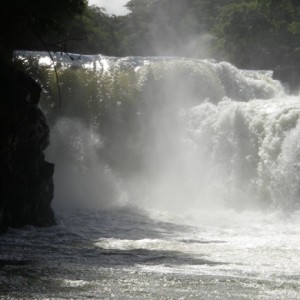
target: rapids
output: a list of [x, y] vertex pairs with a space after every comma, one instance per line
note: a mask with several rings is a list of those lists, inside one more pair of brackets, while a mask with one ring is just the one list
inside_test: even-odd
[[52, 61], [42, 52], [17, 52], [16, 59], [42, 86], [44, 91], [42, 107], [51, 125], [51, 144], [46, 158], [56, 164], [54, 205], [59, 225], [43, 230], [29, 227], [24, 230], [12, 230], [1, 239], [0, 299], [82, 299], [91, 298], [142, 299], [298, 299], [300, 291], [299, 238], [300, 154], [300, 96], [287, 94], [280, 82], [272, 79], [272, 72], [240, 70], [226, 62], [167, 57], [127, 57], [123, 58], [69, 54], [54, 54], [62, 97], [62, 108], [58, 108], [56, 79]]

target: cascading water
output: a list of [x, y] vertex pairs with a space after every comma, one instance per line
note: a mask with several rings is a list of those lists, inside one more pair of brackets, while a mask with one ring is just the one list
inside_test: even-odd
[[[40, 82], [44, 89], [43, 108], [52, 127], [51, 146], [47, 154], [49, 160], [56, 163], [55, 188], [55, 205], [60, 225], [40, 234], [32, 228], [22, 234], [21, 242], [27, 242], [28, 254], [32, 248], [30, 241], [37, 239], [50, 246], [54, 236], [60, 242], [51, 250], [39, 249], [34, 252], [36, 265], [44, 255], [56, 265], [46, 264], [47, 272], [51, 275], [44, 277], [56, 286], [55, 292], [47, 286], [45, 296], [75, 297], [154, 299], [192, 298], [199, 299], [297, 299], [300, 292], [298, 258], [300, 248], [298, 215], [300, 187], [300, 124], [300, 97], [287, 95], [279, 82], [272, 79], [272, 72], [240, 70], [225, 62], [179, 58], [126, 57], [122, 58], [58, 54], [54, 55], [62, 96], [62, 107], [57, 109], [57, 90], [53, 64], [44, 52], [18, 52], [16, 57], [30, 74]], [[40, 300], [41, 291], [21, 287], [23, 291]], [[14, 285], [8, 280], [2, 287], [6, 291]], [[7, 245], [18, 233], [12, 232], [7, 238]]]
[[[68, 162], [64, 169], [76, 169], [83, 181], [74, 182], [75, 187], [85, 185], [86, 180], [91, 186], [79, 198], [93, 197], [97, 199], [105, 197], [109, 201], [119, 196], [106, 195], [107, 178], [115, 174], [128, 190], [128, 197], [149, 203], [159, 203], [166, 207], [191, 206], [198, 208], [209, 203], [217, 203], [240, 208], [250, 206], [254, 204], [292, 206], [297, 203], [297, 174], [284, 171], [286, 158], [284, 152], [286, 139], [291, 139], [291, 132], [297, 131], [299, 106], [296, 98], [286, 96], [279, 82], [272, 80], [270, 72], [241, 71], [227, 63], [171, 58], [112, 58], [100, 56], [74, 56], [71, 61], [68, 55], [58, 56], [63, 90], [70, 93], [67, 100], [63, 100], [63, 117], [55, 117], [52, 135], [52, 145], [49, 156], [61, 168], [57, 158], [65, 154], [64, 163]], [[39, 62], [51, 68], [51, 62], [40, 53]], [[56, 182], [60, 194], [60, 184], [73, 177], [64, 175]], [[60, 200], [68, 195], [59, 195]], [[80, 91], [76, 86], [80, 80]], [[91, 182], [95, 183], [96, 191], [92, 186]], [[47, 89], [47, 81], [42, 84]], [[60, 152], [55, 154], [57, 147]]]
[[[271, 78], [271, 72], [240, 71], [228, 63], [174, 58], [112, 58], [100, 56], [72, 56], [63, 55], [56, 58], [59, 62], [63, 91], [74, 90], [63, 103], [62, 116], [55, 117], [52, 135], [52, 148], [48, 156], [60, 166], [58, 158], [65, 154], [63, 165], [67, 163], [64, 169], [76, 169], [82, 181], [73, 184], [75, 188], [88, 182], [90, 186], [79, 198], [93, 197], [97, 199], [106, 198], [105, 203], [117, 198], [117, 194], [107, 195], [108, 178], [114, 174], [118, 179], [128, 193], [129, 201], [145, 202], [141, 206], [159, 204], [165, 208], [180, 208], [191, 207], [200, 209], [204, 206], [216, 204], [240, 209], [259, 206], [293, 208], [297, 206], [297, 188], [298, 184], [296, 144], [293, 153], [288, 154], [293, 138], [297, 141], [297, 129], [299, 110], [298, 98], [285, 95], [282, 86]], [[51, 70], [51, 62], [41, 53], [38, 59], [40, 64], [46, 64]], [[68, 197], [60, 195], [61, 183], [65, 185], [65, 179], [58, 179], [56, 185], [60, 199]], [[84, 80], [79, 91], [76, 86], [79, 80]], [[58, 146], [60, 154], [54, 154]], [[68, 186], [67, 194], [73, 191]], [[73, 178], [64, 174], [63, 178]], [[49, 89], [45, 81], [44, 87]], [[292, 162], [291, 155], [296, 160]]]

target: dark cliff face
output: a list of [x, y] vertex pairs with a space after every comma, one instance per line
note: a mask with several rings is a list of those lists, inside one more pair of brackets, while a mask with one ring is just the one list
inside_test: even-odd
[[38, 226], [49, 226], [55, 224], [54, 215], [50, 205], [53, 197], [53, 180], [54, 164], [45, 161], [43, 152], [49, 143], [49, 129], [42, 111], [37, 107], [41, 90], [40, 86], [28, 76], [18, 71], [14, 68], [4, 63], [0, 63], [0, 85], [1, 89], [0, 102], [0, 232], [5, 231], [9, 227], [20, 227], [28, 224]]

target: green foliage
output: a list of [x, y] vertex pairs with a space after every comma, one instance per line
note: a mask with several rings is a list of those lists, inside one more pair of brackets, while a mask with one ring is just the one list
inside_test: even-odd
[[257, 0], [231, 4], [224, 6], [218, 18], [217, 24], [214, 29], [217, 38], [216, 49], [221, 52], [224, 57], [241, 67], [254, 68], [273, 68], [279, 65], [292, 65], [300, 61], [296, 50], [299, 46], [300, 38], [300, 5], [297, 1], [289, 0], [285, 1], [281, 0]]
[[118, 30], [120, 22], [119, 18], [112, 16], [108, 16], [103, 9], [95, 6], [85, 8], [81, 15], [79, 15], [65, 23], [65, 28], [61, 35], [53, 35], [55, 36], [48, 35], [46, 38], [48, 44], [54, 46], [52, 50], [62, 50], [66, 52], [84, 53], [85, 54], [90, 53], [95, 54], [99, 53], [109, 55], [120, 55], [120, 47], [121, 39]]
[[275, 29], [279, 30], [280, 29], [290, 30], [287, 28], [293, 23], [299, 21], [299, 13], [300, 3], [296, 3], [299, 1], [289, 0], [281, 0], [277, 1], [271, 0], [261, 0], [256, 2], [257, 7], [268, 19]]
[[216, 50], [221, 52], [226, 59], [232, 61], [239, 66], [246, 67], [250, 65], [254, 57], [258, 59], [262, 56], [263, 51], [267, 51], [271, 42], [272, 28], [265, 16], [261, 12], [256, 9], [255, 3], [251, 2], [247, 3], [243, 2], [242, 3], [226, 5], [222, 10], [221, 14], [219, 15], [217, 24], [214, 29], [214, 31], [217, 37]]

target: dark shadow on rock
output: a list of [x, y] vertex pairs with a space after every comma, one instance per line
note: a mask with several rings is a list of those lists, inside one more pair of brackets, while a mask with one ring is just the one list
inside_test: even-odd
[[21, 227], [28, 224], [39, 226], [47, 226], [55, 224], [54, 215], [50, 206], [53, 196], [53, 180], [54, 164], [45, 161], [43, 152], [49, 143], [49, 129], [42, 111], [38, 108], [38, 104], [41, 90], [40, 86], [30, 77], [17, 70], [12, 66], [0, 61], [0, 81], [1, 87], [0, 110], [0, 188], [1, 195], [0, 202], [0, 232], [4, 232], [10, 227]]

